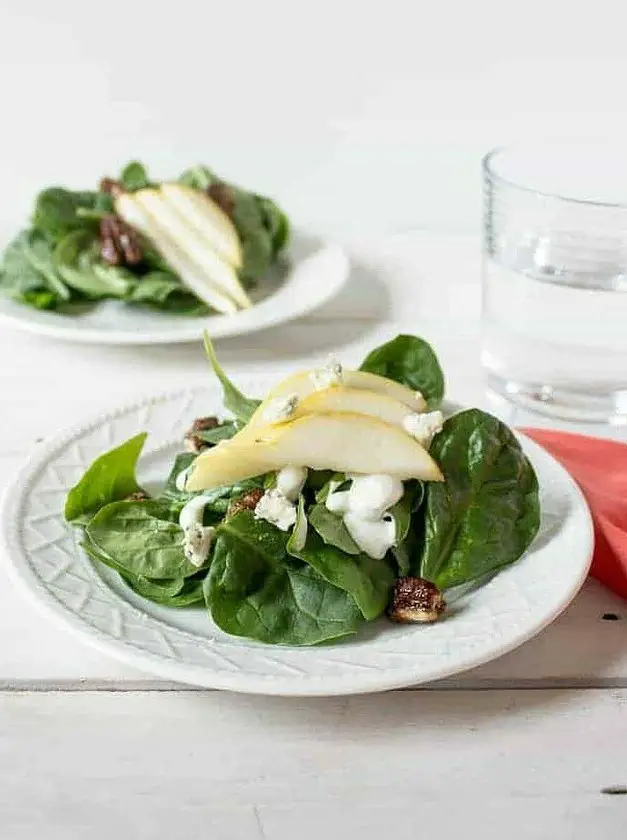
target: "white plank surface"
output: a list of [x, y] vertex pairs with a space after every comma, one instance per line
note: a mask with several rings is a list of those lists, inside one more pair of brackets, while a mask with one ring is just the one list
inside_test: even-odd
[[[623, 101], [609, 80], [624, 78], [627, 64], [620, 4], [611, 0], [581, 12], [565, 0], [529, 0], [513, 28], [509, 5], [490, 0], [438, 5], [393, 0], [385, 5], [323, 0], [308, 8], [286, 0], [178, 1], [174, 6], [110, 0], [95, 20], [93, 6], [77, 0], [0, 2], [4, 123], [0, 241], [27, 216], [34, 192], [52, 181], [86, 187], [130, 157], [141, 156], [158, 175], [177, 172], [197, 159], [284, 202], [295, 221], [327, 231], [393, 232], [423, 226], [476, 232], [480, 225], [480, 157], [491, 145], [546, 136], [624, 137], [627, 125]], [[446, 685], [451, 688], [341, 700], [300, 702], [167, 690], [169, 686], [103, 658], [42, 616], [11, 587], [0, 556], [0, 688], [0, 779], [1, 840], [109, 840], [113, 837], [153, 840], [207, 836], [214, 840], [287, 840], [480, 837], [484, 840], [589, 840], [625, 836], [627, 797], [600, 794], [606, 786], [625, 785], [626, 691], [627, 657], [625, 605], [590, 583], [560, 621], [517, 652]], [[305, 322], [219, 346], [229, 368], [277, 371], [337, 350], [348, 360], [359, 358], [375, 341], [402, 329], [423, 333], [437, 343], [455, 400], [466, 403], [483, 401], [479, 365], [478, 240], [416, 235], [381, 239], [355, 243], [361, 265], [345, 294]], [[36, 442], [83, 417], [147, 391], [203, 380], [207, 372], [198, 348], [115, 349], [77, 348], [0, 329], [0, 490]], [[603, 690], [459, 691], [490, 686], [606, 686]], [[103, 693], [46, 691], [55, 685], [65, 689], [99, 687]], [[525, 420], [500, 404], [510, 423]], [[612, 623], [599, 617], [610, 610], [622, 618]]]
[[[479, 248], [476, 238], [413, 234], [350, 242], [355, 268], [348, 289], [336, 300], [303, 321], [255, 336], [220, 342], [220, 354], [230, 371], [284, 371], [324, 358], [332, 349], [348, 362], [359, 360], [374, 344], [402, 330], [422, 333], [433, 341], [444, 363], [451, 399], [467, 404], [486, 404], [479, 363]], [[113, 348], [81, 347], [1, 330], [0, 339], [0, 381], [3, 410], [0, 414], [0, 491], [24, 457], [43, 438], [89, 415], [136, 397], [138, 393], [177, 387], [182, 382], [204, 382], [208, 374], [201, 347]], [[540, 636], [512, 654], [447, 683], [454, 686], [550, 685], [627, 686], [627, 612], [623, 603], [595, 583], [590, 583], [563, 617]], [[54, 687], [164, 688], [168, 685], [124, 666], [91, 649], [36, 610], [7, 580], [7, 570], [0, 564], [0, 687], [44, 689]], [[500, 404], [495, 407], [512, 423], [525, 420]], [[603, 613], [618, 613], [619, 621], [603, 621]]]
[[408, 840], [467, 836], [493, 840], [511, 837], [527, 840], [586, 840], [623, 836], [627, 817], [627, 796], [602, 794], [603, 789], [627, 784], [624, 744], [627, 739], [627, 692], [621, 691], [413, 692], [357, 698], [300, 701], [210, 694], [0, 694], [0, 825], [7, 840], [131, 837], [135, 840], [185, 839], [200, 834], [215, 840], [317, 840], [321, 837]]

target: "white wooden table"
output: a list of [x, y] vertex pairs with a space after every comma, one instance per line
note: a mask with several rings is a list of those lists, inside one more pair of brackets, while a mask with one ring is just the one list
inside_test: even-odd
[[[424, 688], [351, 699], [297, 700], [230, 695], [168, 684], [122, 665], [89, 648], [43, 616], [10, 585], [0, 565], [0, 837], [7, 840], [95, 838], [189, 838], [197, 831], [212, 840], [355, 838], [366, 840], [389, 836], [399, 840], [442, 837], [584, 839], [625, 836], [627, 820], [627, 734], [627, 605], [591, 581], [556, 624], [514, 653], [457, 678]], [[400, 331], [415, 331], [434, 342], [448, 376], [450, 397], [459, 402], [486, 405], [479, 365], [479, 260], [476, 240], [421, 234], [350, 243], [356, 266], [345, 294], [306, 320], [259, 335], [219, 343], [220, 356], [230, 371], [283, 371], [325, 357], [331, 349], [348, 363], [359, 360], [373, 344]], [[205, 380], [206, 366], [199, 346], [126, 349], [71, 346], [2, 329], [0, 333], [0, 488], [41, 439], [89, 414], [148, 391]], [[509, 422], [540, 422], [492, 404]]]

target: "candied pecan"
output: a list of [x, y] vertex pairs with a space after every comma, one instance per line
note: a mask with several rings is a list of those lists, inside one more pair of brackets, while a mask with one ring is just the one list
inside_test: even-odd
[[227, 215], [231, 216], [235, 206], [235, 197], [234, 192], [230, 186], [224, 182], [216, 181], [208, 187], [206, 191], [209, 196]]
[[148, 494], [144, 490], [140, 490], [128, 495], [125, 499], [125, 501], [133, 502], [138, 501], [144, 501], [150, 498]]
[[197, 418], [184, 436], [186, 447], [189, 452], [198, 453], [210, 446], [196, 433], [213, 429], [219, 426], [219, 422], [217, 417], [209, 417]]
[[253, 489], [230, 501], [226, 515], [227, 519], [231, 517], [243, 510], [254, 510], [263, 496], [265, 491], [261, 488], [253, 488]]
[[100, 191], [108, 194], [115, 198], [124, 192], [125, 190], [122, 184], [118, 181], [112, 178], [104, 177], [100, 182], [99, 187]]
[[101, 254], [103, 261], [110, 265], [135, 265], [141, 262], [143, 256], [140, 241], [138, 235], [126, 222], [113, 214], [100, 219], [100, 232]]
[[419, 577], [409, 576], [397, 579], [394, 589], [392, 601], [388, 609], [388, 615], [391, 620], [400, 623], [420, 623], [437, 621], [444, 610], [446, 605], [442, 594], [436, 586], [431, 582]]

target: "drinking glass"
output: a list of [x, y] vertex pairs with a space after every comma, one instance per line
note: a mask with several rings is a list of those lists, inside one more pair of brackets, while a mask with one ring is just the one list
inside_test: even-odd
[[554, 145], [496, 148], [483, 159], [484, 211], [483, 320], [482, 360], [491, 389], [517, 404], [553, 417], [586, 422], [627, 423], [627, 151], [604, 146]]

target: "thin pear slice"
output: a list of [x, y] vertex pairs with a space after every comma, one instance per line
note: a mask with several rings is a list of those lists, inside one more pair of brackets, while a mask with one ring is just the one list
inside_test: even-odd
[[236, 303], [205, 276], [199, 267], [194, 263], [180, 246], [147, 210], [135, 200], [136, 193], [117, 196], [115, 203], [116, 211], [123, 220], [146, 236], [169, 265], [179, 276], [182, 282], [204, 302], [217, 311], [226, 314], [235, 314], [238, 310]]
[[[427, 406], [426, 401], [416, 392], [399, 383], [384, 377], [364, 371], [343, 369], [343, 385], [331, 386], [329, 390], [338, 390], [342, 388], [360, 390], [377, 393], [399, 402], [414, 412], [421, 412], [426, 410]], [[265, 414], [270, 402], [277, 398], [295, 395], [301, 401], [317, 391], [313, 375], [314, 371], [304, 371], [292, 375], [288, 377], [273, 388], [251, 418], [244, 431], [248, 431], [266, 424]]]
[[309, 414], [320, 414], [353, 413], [373, 417], [391, 425], [403, 429], [403, 422], [411, 413], [407, 405], [385, 394], [381, 394], [373, 391], [342, 387], [332, 387], [314, 392], [300, 401], [290, 419], [294, 420]]
[[276, 469], [274, 456], [268, 456], [268, 452], [262, 447], [253, 443], [243, 446], [237, 444], [233, 440], [221, 444], [208, 450], [197, 457], [188, 473], [185, 485], [185, 489], [192, 492], [235, 484], [242, 480], [256, 476], [263, 475]]
[[189, 226], [185, 219], [169, 203], [158, 190], [148, 188], [137, 191], [133, 194], [134, 200], [145, 209], [167, 234], [171, 237], [199, 268], [206, 277], [225, 294], [232, 298], [241, 308], [249, 308], [252, 304], [237, 275], [233, 266], [223, 260], [206, 241], [202, 239], [194, 228]]
[[258, 435], [235, 438], [198, 456], [194, 462], [187, 480], [186, 489], [192, 491], [210, 489], [284, 467], [296, 464], [319, 470], [326, 469], [349, 473], [390, 474], [403, 480], [418, 478], [427, 481], [441, 481], [443, 477], [436, 463], [419, 443], [401, 430], [378, 419], [358, 414], [343, 413], [311, 415], [277, 426], [260, 429]]
[[164, 183], [159, 190], [173, 208], [207, 241], [220, 257], [237, 269], [241, 269], [243, 264], [243, 254], [241, 244], [237, 230], [228, 215], [205, 193], [197, 189], [174, 183]]

